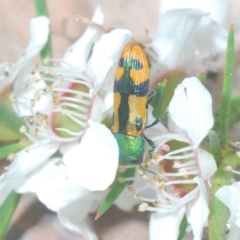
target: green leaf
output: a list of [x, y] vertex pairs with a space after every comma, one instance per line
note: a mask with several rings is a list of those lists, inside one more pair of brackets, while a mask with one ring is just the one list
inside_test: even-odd
[[22, 134], [20, 132], [20, 127], [24, 125], [23, 121], [12, 111], [4, 105], [0, 104], [0, 140], [4, 141], [20, 139], [22, 136]]
[[230, 110], [231, 93], [232, 89], [233, 74], [234, 62], [234, 33], [233, 24], [232, 24], [229, 30], [227, 46], [226, 57], [225, 69], [224, 82], [222, 96], [222, 108], [220, 114], [220, 123], [221, 139], [224, 147], [225, 146], [227, 145], [227, 139], [228, 125]]
[[224, 159], [216, 172], [212, 182], [212, 187], [210, 193], [210, 199], [209, 206], [210, 210], [209, 221], [209, 227], [208, 231], [209, 235], [209, 240], [225, 240], [225, 237], [226, 223], [229, 216], [228, 214], [228, 210], [227, 206], [222, 203], [219, 199], [215, 197], [215, 192], [216, 194], [217, 190], [223, 186], [229, 185], [232, 183], [233, 173], [229, 171], [225, 171], [224, 168], [228, 166], [231, 166], [234, 170], [240, 161], [240, 159], [236, 154], [232, 154]]
[[211, 153], [213, 154], [214, 158], [217, 161], [215, 162], [220, 162], [221, 158], [221, 148], [217, 134], [214, 130], [211, 130], [209, 133], [209, 138], [211, 149]]
[[135, 171], [135, 167], [133, 168], [127, 168], [124, 172], [118, 173], [116, 178], [109, 191], [105, 198], [100, 205], [96, 215], [95, 220], [102, 216], [112, 205], [116, 200], [122, 192], [127, 186], [129, 182], [128, 181], [121, 183], [117, 180], [120, 178], [126, 178], [134, 176]]
[[26, 140], [16, 143], [1, 147], [0, 148], [0, 160], [2, 160], [6, 158], [9, 154], [18, 152], [19, 151], [25, 148], [31, 144], [32, 143]]
[[153, 115], [155, 118], [159, 118], [161, 114], [163, 101], [164, 97], [165, 90], [167, 82], [168, 81], [164, 81], [158, 84], [156, 89], [155, 92], [154, 98], [152, 102], [151, 101], [151, 105], [152, 105], [154, 110], [153, 111]]
[[[228, 127], [237, 122], [240, 120], [240, 113], [239, 109], [240, 105], [240, 95], [233, 97], [230, 102], [229, 116], [228, 121]], [[215, 109], [214, 114], [214, 118], [215, 120], [213, 129], [215, 130], [219, 130], [220, 128], [220, 120], [222, 109], [222, 107], [218, 107], [220, 108]]]
[[[178, 70], [176, 71], [172, 71], [170, 72], [161, 79], [160, 78], [159, 82], [162, 82], [168, 79], [166, 85], [166, 86], [164, 89], [164, 97], [161, 101], [163, 102], [159, 104], [161, 105], [161, 112], [157, 113], [157, 115], [158, 117], [162, 115], [166, 111], [173, 96], [175, 89], [177, 86], [177, 85], [181, 83], [182, 81], [186, 76], [186, 74], [185, 73]], [[156, 86], [155, 87], [156, 89]]]
[[181, 222], [179, 229], [179, 235], [177, 240], [182, 240], [184, 237], [186, 233], [186, 229], [188, 225], [188, 223], [185, 215]]
[[[52, 65], [51, 62], [50, 62], [46, 64], [44, 60], [47, 58], [52, 58], [52, 50], [51, 39], [51, 35], [49, 34], [47, 43], [46, 44], [43, 49], [42, 49], [40, 53], [41, 63], [45, 65], [46, 66], [50, 66]], [[46, 0], [34, 0], [35, 4], [36, 16], [44, 16], [48, 17], [48, 13]]]
[[11, 192], [3, 203], [0, 208], [0, 239], [4, 239], [3, 238], [7, 230], [8, 226], [13, 214], [14, 214], [16, 208], [20, 199], [20, 197], [21, 195], [14, 192]]

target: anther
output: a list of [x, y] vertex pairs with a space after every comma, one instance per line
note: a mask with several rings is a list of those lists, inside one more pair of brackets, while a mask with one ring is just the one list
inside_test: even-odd
[[34, 107], [35, 105], [35, 100], [33, 99], [31, 99], [31, 107]]
[[138, 211], [143, 212], [145, 212], [147, 210], [148, 204], [149, 203], [144, 203], [144, 202], [140, 204], [138, 208]]
[[160, 208], [161, 206], [161, 202], [159, 200], [155, 200], [153, 203], [153, 204], [156, 208]]
[[46, 65], [50, 65], [51, 61], [52, 60], [48, 57], [44, 59], [43, 64]]
[[21, 126], [19, 130], [20, 130], [20, 133], [24, 133], [28, 130], [27, 129], [24, 125], [22, 126]]
[[227, 172], [228, 172], [232, 171], [232, 167], [230, 166], [226, 166], [222, 169]]
[[51, 68], [49, 68], [48, 73], [51, 74], [49, 75], [53, 77], [54, 76], [55, 76], [54, 70]]
[[128, 185], [127, 187], [130, 192], [135, 193], [136, 191], [135, 187], [132, 185]]
[[139, 199], [139, 193], [136, 192], [134, 195], [134, 199]]
[[13, 153], [12, 153], [8, 155], [7, 158], [8, 161], [13, 162], [13, 161], [16, 157], [17, 156]]
[[171, 205], [172, 204], [170, 199], [168, 198], [165, 199], [165, 200], [167, 204]]
[[10, 94], [9, 98], [11, 102], [15, 102], [16, 100], [16, 95]]
[[127, 168], [123, 165], [119, 165], [118, 168], [118, 172], [124, 172], [126, 169]]
[[120, 183], [122, 183], [126, 182], [126, 179], [122, 177], [121, 177], [116, 180]]
[[60, 82], [64, 82], [64, 79], [62, 75], [58, 75], [57, 77]]

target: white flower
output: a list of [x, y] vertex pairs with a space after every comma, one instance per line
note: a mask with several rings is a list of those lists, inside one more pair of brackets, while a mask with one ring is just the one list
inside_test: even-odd
[[[34, 66], [32, 71], [22, 78], [14, 82], [12, 91], [13, 99], [13, 105], [16, 112], [20, 117], [24, 117], [26, 124], [29, 130], [25, 133], [28, 138], [36, 143], [41, 144], [42, 140], [46, 139], [58, 145], [58, 148], [63, 156], [63, 161], [69, 172], [69, 177], [75, 180], [78, 184], [91, 190], [104, 190], [111, 184], [115, 176], [118, 164], [118, 149], [116, 141], [108, 128], [101, 123], [106, 114], [104, 87], [105, 82], [113, 78], [113, 73], [112, 69], [115, 68], [120, 54], [123, 48], [130, 38], [130, 33], [126, 30], [115, 30], [108, 34], [103, 35], [95, 44], [90, 55], [92, 45], [97, 36], [98, 30], [90, 26], [84, 34], [70, 49], [62, 60], [52, 60], [53, 62], [59, 61], [63, 66], [57, 67]], [[94, 18], [97, 22], [102, 22], [103, 16], [101, 10], [97, 9]], [[79, 56], [81, 66], [79, 66], [76, 56]], [[102, 174], [108, 166], [108, 174]], [[112, 92], [112, 88], [108, 88], [108, 92]], [[112, 49], [108, 50], [111, 43]], [[104, 57], [101, 51], [105, 52]]]
[[223, 26], [226, 24], [226, 20], [228, 11], [228, 4], [226, 1], [222, 0], [204, 0], [196, 1], [198, 0], [193, 1], [189, 0], [182, 0], [178, 1], [172, 0], [162, 0], [160, 3], [160, 15], [162, 15], [166, 12], [172, 9], [180, 8], [182, 9], [193, 8], [197, 8], [207, 13], [210, 13], [213, 20]]
[[47, 41], [49, 33], [49, 19], [43, 16], [38, 17], [34, 18], [30, 21], [30, 28], [29, 26], [30, 36], [30, 40], [28, 45], [25, 51], [19, 60], [16, 64], [2, 63], [0, 66], [0, 76], [1, 74], [0, 81], [1, 81], [0, 88], [0, 92], [2, 92], [5, 88], [7, 86], [14, 82], [21, 81], [21, 79], [26, 77], [28, 74], [31, 68], [34, 64], [33, 60], [43, 48]]
[[216, 192], [215, 196], [224, 204], [229, 208], [231, 214], [229, 219], [228, 222], [227, 226], [230, 231], [228, 235], [227, 236], [227, 240], [232, 240], [239, 239], [240, 237], [240, 209], [239, 205], [240, 193], [240, 182], [236, 182], [231, 185], [222, 187]]
[[17, 192], [23, 193], [30, 192], [35, 193], [40, 201], [53, 211], [57, 213], [59, 219], [63, 226], [67, 227], [69, 229], [82, 234], [85, 239], [92, 240], [98, 239], [96, 235], [87, 222], [87, 218], [89, 214], [95, 212], [106, 191], [98, 192], [92, 192], [82, 187], [70, 179], [67, 168], [62, 162], [61, 158], [53, 158], [46, 162], [39, 168], [36, 168]]
[[154, 52], [151, 52], [150, 48], [146, 49], [152, 57], [156, 66], [153, 67], [152, 72], [153, 77], [156, 77], [156, 73], [158, 73], [160, 69], [170, 69], [181, 68], [193, 74], [198, 74], [206, 70], [201, 66], [205, 64], [205, 68], [209, 60], [218, 53], [225, 51], [227, 35], [226, 30], [213, 21], [209, 14], [197, 8], [180, 9], [176, 8], [165, 12], [161, 18], [156, 35], [153, 37], [153, 41], [149, 47], [151, 46]]
[[[162, 130], [164, 126], [161, 126], [162, 133], [158, 131], [158, 127], [155, 126], [146, 131], [146, 135], [155, 142], [157, 148], [161, 153], [155, 155], [154, 162], [159, 167], [150, 166], [152, 171], [157, 173], [147, 185], [153, 191], [151, 195], [141, 194], [141, 188], [136, 189], [136, 193], [143, 202], [139, 208], [142, 212], [146, 210], [156, 212], [152, 214], [150, 222], [150, 239], [177, 239], [179, 229], [179, 225], [185, 213], [194, 235], [194, 239], [201, 239], [203, 226], [207, 223], [208, 212], [206, 187], [204, 181], [209, 179], [213, 175], [217, 168], [212, 155], [199, 147], [200, 143], [207, 134], [213, 125], [213, 120], [211, 102], [211, 97], [207, 90], [205, 89], [197, 78], [193, 77], [187, 78], [176, 88], [172, 99], [169, 106], [169, 118], [168, 129]], [[175, 149], [170, 150], [170, 146]]]
[[[97, 239], [96, 235], [87, 226], [85, 220], [89, 213], [95, 211], [103, 197], [104, 191], [114, 180], [118, 164], [118, 148], [116, 140], [108, 128], [101, 122], [107, 117], [109, 109], [112, 105], [112, 100], [108, 102], [113, 90], [113, 81], [118, 60], [125, 45], [129, 42], [131, 35], [129, 31], [119, 29], [103, 35], [97, 42], [99, 29], [90, 26], [79, 40], [72, 46], [61, 60], [55, 59], [45, 61], [60, 62], [60, 67], [51, 67], [29, 64], [17, 66], [18, 72], [22, 72], [21, 78], [14, 77], [18, 74], [9, 73], [13, 83], [11, 100], [16, 113], [25, 120], [27, 128], [24, 133], [34, 144], [16, 154], [15, 160], [6, 170], [0, 179], [1, 204], [12, 189], [20, 193], [31, 192], [36, 193], [39, 199], [50, 209], [57, 212], [60, 220], [64, 226], [81, 233], [88, 239]], [[103, 20], [103, 14], [98, 8], [93, 19], [100, 24]], [[1, 72], [5, 74], [6, 65], [2, 65]], [[14, 177], [15, 172], [19, 173]], [[79, 208], [82, 209], [79, 215]], [[57, 158], [53, 158], [54, 153]]]

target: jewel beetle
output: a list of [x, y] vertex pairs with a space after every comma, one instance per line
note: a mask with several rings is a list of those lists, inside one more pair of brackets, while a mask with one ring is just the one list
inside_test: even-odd
[[153, 142], [145, 137], [143, 133], [146, 126], [147, 118], [147, 111], [149, 87], [149, 68], [146, 56], [143, 50], [137, 45], [132, 45], [128, 44], [125, 47], [120, 58], [116, 72], [114, 84], [114, 101], [113, 108], [112, 131], [117, 141], [120, 150], [119, 157], [120, 161], [126, 164], [140, 164], [142, 161], [144, 150], [144, 140], [145, 138], [150, 145], [154, 150], [155, 146]]

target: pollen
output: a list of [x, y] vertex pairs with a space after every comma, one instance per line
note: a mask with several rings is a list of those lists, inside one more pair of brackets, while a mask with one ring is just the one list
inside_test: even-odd
[[35, 100], [33, 99], [31, 99], [31, 107], [34, 107], [35, 105]]
[[36, 101], [40, 100], [41, 96], [42, 95], [40, 91], [36, 91], [38, 92], [35, 92], [34, 97], [35, 102]]
[[49, 67], [48, 72], [50, 75], [50, 76], [54, 77], [52, 76], [55, 76], [55, 73], [53, 69], [51, 67], [50, 69]]
[[124, 165], [119, 165], [118, 168], [118, 172], [125, 172], [126, 168]]
[[136, 192], [134, 195], [134, 199], [139, 199], [139, 193]]
[[143, 212], [145, 212], [146, 211], [148, 207], [148, 203], [143, 202], [143, 203], [140, 204], [138, 208], [138, 211]]
[[9, 76], [9, 72], [5, 71], [7, 72], [4, 72], [4, 76], [7, 77]]
[[163, 181], [160, 182], [159, 180], [156, 184], [157, 188], [161, 190], [163, 190], [165, 187], [165, 182]]
[[161, 202], [159, 200], [155, 200], [153, 203], [153, 204], [156, 208], [160, 208], [161, 206]]
[[20, 130], [21, 133], [25, 133], [27, 130], [27, 129], [24, 125], [22, 126], [21, 126], [19, 130]]
[[149, 179], [147, 175], [145, 174], [144, 174], [141, 176], [145, 182], [149, 181]]
[[235, 145], [239, 147], [240, 147], [240, 142], [238, 141], [234, 143], [236, 144]]
[[126, 182], [126, 179], [121, 177], [117, 179], [118, 183], [122, 183]]
[[165, 199], [165, 200], [167, 204], [171, 205], [172, 204], [170, 199], [168, 198]]
[[35, 75], [32, 79], [32, 82], [35, 83], [39, 82], [39, 77], [38, 79]]
[[222, 169], [227, 172], [231, 172], [232, 171], [232, 167], [230, 166], [226, 166]]
[[10, 162], [13, 162], [16, 157], [15, 153], [12, 153], [7, 156], [7, 160]]
[[21, 89], [26, 89], [27, 88], [27, 84], [22, 84], [21, 87]]
[[38, 128], [35, 128], [34, 131], [35, 136], [37, 136], [39, 132]]
[[48, 57], [44, 59], [43, 64], [45, 65], [49, 65], [51, 63], [51, 59]]
[[57, 77], [60, 82], [64, 82], [64, 79], [62, 75], [58, 75]]
[[135, 193], [136, 191], [135, 187], [132, 185], [128, 185], [128, 187], [127, 187], [130, 192]]
[[144, 170], [138, 167], [137, 170], [140, 175], [142, 175], [146, 172]]
[[10, 94], [9, 98], [11, 102], [16, 102], [16, 95], [12, 94]]
[[168, 152], [171, 150], [170, 146], [169, 146], [166, 144], [164, 144], [161, 148], [163, 151]]

